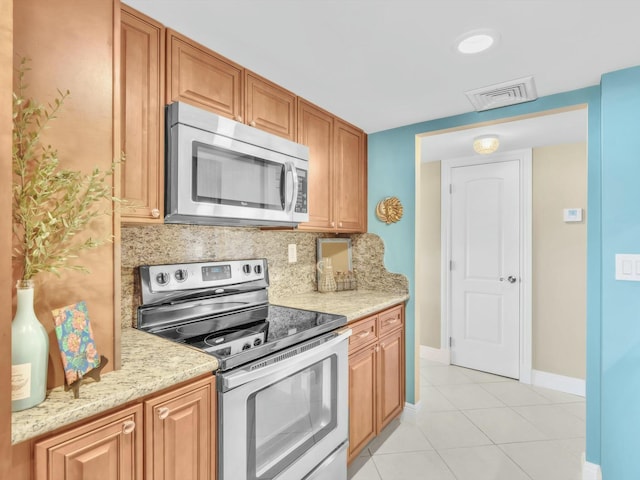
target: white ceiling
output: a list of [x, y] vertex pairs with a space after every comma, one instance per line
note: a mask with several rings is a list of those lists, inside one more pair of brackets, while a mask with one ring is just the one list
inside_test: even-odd
[[[631, 0], [124, 0], [131, 6], [362, 128], [368, 133], [472, 111], [465, 91], [531, 75], [535, 78], [538, 95], [542, 96], [598, 84], [603, 73], [640, 64], [640, 50], [637, 37], [640, 1]], [[454, 40], [467, 31], [486, 28], [498, 31], [502, 38], [497, 47], [476, 56], [461, 55], [453, 50]]]

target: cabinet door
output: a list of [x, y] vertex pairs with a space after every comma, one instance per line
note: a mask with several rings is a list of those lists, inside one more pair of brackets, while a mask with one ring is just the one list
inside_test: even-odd
[[245, 78], [246, 91], [245, 96], [245, 123], [249, 125], [288, 139], [292, 141], [296, 141], [296, 96], [292, 93], [247, 70]]
[[309, 169], [308, 188], [309, 222], [298, 225], [300, 230], [328, 231], [335, 230], [332, 217], [334, 196], [332, 163], [333, 153], [333, 116], [326, 112], [299, 98], [298, 105], [298, 142], [309, 147]]
[[379, 340], [378, 363], [378, 397], [377, 401], [378, 409], [378, 428], [380, 432], [391, 420], [401, 413], [404, 405], [404, 340], [403, 330], [397, 330], [389, 334]]
[[235, 120], [242, 121], [243, 97], [243, 71], [242, 67], [172, 30], [167, 29], [167, 104], [176, 101], [183, 101]]
[[35, 480], [142, 480], [142, 448], [143, 437], [141, 405], [136, 405], [94, 421], [64, 433], [56, 435], [35, 445]]
[[376, 426], [376, 390], [377, 364], [376, 345], [372, 345], [349, 356], [349, 448], [348, 461], [351, 462], [377, 433]]
[[164, 123], [164, 29], [162, 25], [122, 4], [121, 19], [121, 36], [122, 148], [127, 158], [121, 169], [121, 197], [131, 203], [131, 207], [123, 208], [122, 221], [162, 223], [164, 187], [163, 181]]
[[334, 207], [334, 216], [338, 231], [359, 232], [365, 232], [367, 227], [366, 222], [366, 210], [367, 206], [366, 197], [367, 174], [365, 148], [365, 133], [346, 123], [336, 119], [335, 126], [335, 136], [334, 171], [333, 178], [336, 185], [336, 203]]
[[145, 480], [213, 480], [215, 473], [215, 398], [214, 376], [180, 388], [145, 402]]

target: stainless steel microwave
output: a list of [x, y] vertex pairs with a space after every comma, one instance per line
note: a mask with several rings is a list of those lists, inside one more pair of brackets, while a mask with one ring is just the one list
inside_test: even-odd
[[309, 153], [307, 147], [187, 104], [177, 102], [166, 106], [167, 141], [166, 148], [165, 223], [181, 223], [207, 225], [287, 226], [309, 221], [307, 196]]

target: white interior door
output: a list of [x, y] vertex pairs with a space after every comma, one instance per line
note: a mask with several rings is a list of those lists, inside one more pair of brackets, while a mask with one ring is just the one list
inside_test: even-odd
[[451, 256], [450, 273], [451, 363], [458, 365], [519, 379], [520, 320], [520, 160], [509, 160], [498, 162], [455, 167], [451, 169]]

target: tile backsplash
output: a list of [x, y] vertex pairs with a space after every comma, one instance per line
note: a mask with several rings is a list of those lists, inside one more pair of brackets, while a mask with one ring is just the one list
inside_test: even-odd
[[[268, 262], [270, 282], [269, 293], [270, 300], [316, 290], [316, 241], [318, 237], [328, 237], [332, 235], [295, 231], [262, 230], [257, 228], [174, 225], [125, 226], [121, 229], [121, 272], [122, 290], [121, 295], [122, 327], [132, 327], [135, 321], [137, 307], [140, 302], [137, 267], [141, 265], [253, 258], [266, 258]], [[358, 289], [369, 290], [382, 290], [403, 293], [409, 291], [406, 276], [387, 272], [383, 263], [384, 248], [382, 240], [374, 234], [350, 235], [352, 242], [352, 261], [358, 284]], [[288, 263], [288, 244], [297, 244], [297, 263]]]

